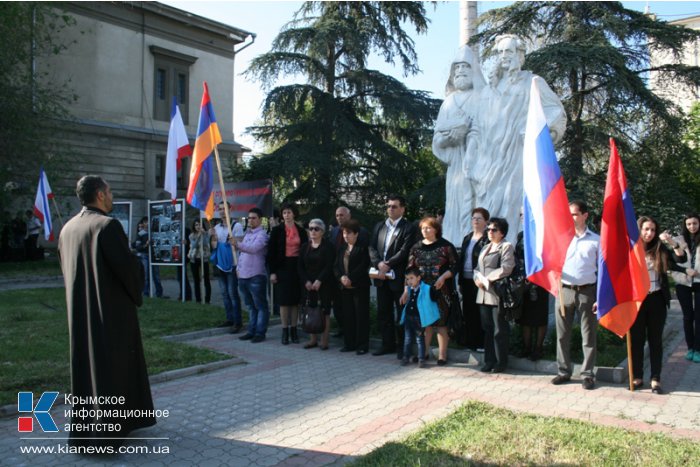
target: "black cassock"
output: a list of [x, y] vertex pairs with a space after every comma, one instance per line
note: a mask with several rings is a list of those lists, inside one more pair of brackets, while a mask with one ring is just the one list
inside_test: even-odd
[[[84, 207], [81, 212], [71, 219], [62, 229], [59, 240], [59, 252], [66, 291], [68, 322], [70, 336], [71, 392], [74, 397], [96, 399], [85, 405], [74, 405], [73, 409], [120, 411], [117, 416], [80, 418], [74, 414], [71, 420], [70, 444], [75, 446], [86, 445], [120, 445], [123, 441], [102, 439], [126, 437], [131, 430], [153, 425], [157, 422], [152, 415], [138, 417], [137, 411], [153, 411], [153, 406], [137, 315], [137, 307], [141, 305], [144, 276], [139, 259], [131, 253], [121, 224], [96, 208]], [[122, 429], [115, 431], [104, 431], [106, 426], [119, 424]], [[124, 398], [124, 404], [112, 403], [119, 396]], [[120, 417], [128, 411], [137, 416]], [[73, 430], [76, 424], [81, 424], [81, 431]]]

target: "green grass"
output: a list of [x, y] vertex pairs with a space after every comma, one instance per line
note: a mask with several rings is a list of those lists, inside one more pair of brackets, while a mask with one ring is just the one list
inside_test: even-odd
[[590, 423], [567, 419], [520, 414], [479, 402], [469, 402], [448, 417], [428, 425], [416, 433], [399, 442], [388, 443], [354, 462], [352, 466], [433, 466], [496, 465], [672, 465], [696, 465], [700, 456], [700, 444], [687, 440], [677, 440], [661, 434], [651, 434], [595, 425]]
[[7, 262], [0, 263], [0, 280], [4, 279], [29, 278], [33, 276], [57, 276], [62, 275], [59, 262], [56, 257], [50, 257], [43, 260], [37, 261]]
[[[28, 289], [0, 292], [0, 405], [16, 402], [16, 393], [21, 390], [38, 392], [49, 390], [68, 392], [70, 388], [69, 345], [64, 289]], [[168, 300], [146, 298], [144, 305], [139, 310], [139, 318], [147, 366], [151, 375], [165, 371], [230, 358], [223, 354], [181, 343], [163, 341], [159, 337], [214, 327], [223, 320], [224, 313], [222, 308], [215, 306], [205, 306]]]

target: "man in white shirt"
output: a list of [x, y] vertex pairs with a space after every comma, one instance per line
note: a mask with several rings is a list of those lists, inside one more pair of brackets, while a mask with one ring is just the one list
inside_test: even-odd
[[583, 353], [584, 357], [581, 372], [583, 388], [589, 390], [595, 387], [594, 369], [596, 356], [596, 340], [598, 323], [594, 308], [596, 297], [596, 290], [599, 236], [587, 228], [588, 208], [584, 202], [576, 200], [569, 204], [570, 210], [575, 226], [575, 234], [568, 249], [562, 273], [562, 281], [561, 296], [557, 299], [556, 306], [557, 356], [558, 374], [551, 382], [556, 386], [570, 381], [573, 370], [570, 355], [571, 332], [576, 312], [580, 314]]

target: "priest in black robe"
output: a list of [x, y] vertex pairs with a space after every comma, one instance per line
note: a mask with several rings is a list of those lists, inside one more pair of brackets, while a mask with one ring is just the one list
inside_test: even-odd
[[[88, 175], [78, 180], [76, 192], [84, 208], [62, 228], [59, 240], [59, 255], [65, 283], [70, 344], [72, 400], [86, 402], [74, 404], [70, 427], [69, 441], [72, 446], [119, 446], [131, 430], [156, 424], [136, 308], [141, 305], [144, 279], [143, 270], [137, 257], [130, 251], [127, 238], [120, 223], [106, 214], [112, 210], [112, 193], [109, 185], [100, 176]], [[111, 411], [108, 416], [95, 416], [98, 410]], [[78, 416], [90, 412], [87, 417]]]

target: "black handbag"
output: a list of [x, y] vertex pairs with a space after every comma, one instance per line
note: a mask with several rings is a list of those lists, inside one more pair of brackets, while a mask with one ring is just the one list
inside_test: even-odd
[[324, 312], [318, 304], [318, 300], [312, 307], [308, 294], [305, 304], [302, 306], [300, 316], [302, 329], [308, 334], [318, 334], [323, 333], [325, 326], [325, 316]]
[[[520, 268], [515, 268], [510, 275], [494, 281], [493, 285], [495, 292], [499, 299], [499, 310], [504, 313], [506, 321], [512, 321], [520, 319], [522, 315], [522, 309], [524, 294], [527, 287], [527, 282], [525, 276]], [[499, 268], [500, 266], [500, 255], [499, 257]]]

